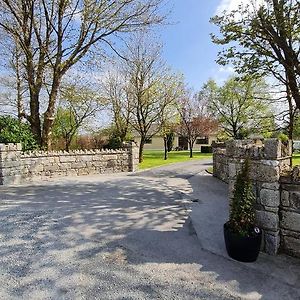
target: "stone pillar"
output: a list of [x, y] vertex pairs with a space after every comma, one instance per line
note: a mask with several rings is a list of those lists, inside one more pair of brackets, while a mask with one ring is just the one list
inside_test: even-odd
[[0, 144], [0, 185], [2, 185], [19, 184], [21, 180], [21, 162], [20, 158], [22, 149], [21, 144], [14, 144], [10, 143], [8, 144]]
[[264, 233], [263, 250], [270, 254], [277, 254], [280, 244], [279, 210], [280, 202], [280, 187], [279, 180], [282, 170], [289, 166], [291, 151], [290, 143], [285, 145], [276, 139], [267, 139], [263, 141], [239, 140], [229, 141], [226, 145], [226, 153], [228, 161], [229, 193], [230, 200], [232, 198], [236, 176], [240, 169], [243, 162], [246, 157], [250, 157], [251, 163], [250, 176], [254, 186], [254, 192], [256, 196], [256, 213], [257, 225], [262, 229]]
[[129, 152], [129, 172], [134, 172], [138, 170], [139, 160], [139, 149], [135, 142], [130, 142], [124, 146], [127, 148], [128, 148]]

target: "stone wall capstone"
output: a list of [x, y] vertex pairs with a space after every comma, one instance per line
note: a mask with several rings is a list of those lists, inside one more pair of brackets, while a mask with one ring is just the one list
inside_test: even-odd
[[61, 176], [72, 176], [122, 172], [133, 172], [137, 170], [138, 166], [138, 147], [133, 143], [127, 143], [122, 149], [114, 150], [77, 150], [68, 152], [64, 151], [52, 151], [48, 152], [42, 151], [36, 151], [25, 153], [22, 152], [20, 144], [0, 144], [0, 185], [5, 185], [16, 184], [36, 180], [44, 180], [50, 177]]

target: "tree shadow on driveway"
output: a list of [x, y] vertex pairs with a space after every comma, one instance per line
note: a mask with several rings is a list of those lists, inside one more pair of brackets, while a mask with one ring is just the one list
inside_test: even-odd
[[82, 180], [47, 184], [0, 188], [0, 232], [1, 298], [17, 298], [32, 299], [36, 298], [73, 299], [79, 298], [118, 299], [165, 299], [190, 299], [194, 298], [229, 299], [236, 297], [269, 298], [272, 286], [277, 294], [280, 288], [287, 298], [300, 295], [292, 286], [287, 293], [284, 285], [262, 275], [250, 271], [242, 264], [236, 263], [202, 250], [200, 245], [188, 221], [188, 214], [182, 201], [180, 190], [168, 188], [164, 179], [136, 176], [110, 180], [90, 182]]

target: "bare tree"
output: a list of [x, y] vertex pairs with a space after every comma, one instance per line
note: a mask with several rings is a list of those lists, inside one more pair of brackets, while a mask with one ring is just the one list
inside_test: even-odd
[[[60, 85], [65, 74], [80, 61], [84, 61], [87, 55], [96, 47], [102, 50], [106, 47], [115, 50], [114, 45], [115, 38], [122, 34], [141, 29], [153, 24], [160, 24], [163, 19], [158, 11], [162, 0], [141, 0], [107, 1], [97, 0], [93, 1], [75, 0], [3, 0], [0, 4], [0, 28], [10, 37], [11, 41], [15, 42], [24, 56], [23, 64], [26, 76], [26, 81], [30, 97], [30, 112], [25, 116], [29, 121], [39, 143], [46, 148], [50, 146], [51, 138], [51, 131], [54, 119], [55, 109]], [[48, 98], [43, 116], [41, 116], [41, 109], [40, 96], [46, 83]]]
[[119, 68], [115, 65], [109, 72], [107, 76], [104, 80], [103, 87], [103, 92], [104, 96], [109, 104], [110, 111], [112, 112], [112, 116], [114, 129], [114, 133], [119, 139], [120, 137], [120, 142], [125, 142], [126, 137], [130, 130], [130, 125], [131, 105], [129, 92], [126, 83], [126, 79], [124, 75]]
[[216, 131], [218, 126], [216, 120], [207, 113], [206, 108], [204, 104], [199, 102], [195, 96], [193, 96], [188, 92], [187, 95], [179, 100], [177, 104], [178, 110], [180, 117], [180, 123], [177, 129], [177, 133], [181, 136], [187, 138], [190, 154], [190, 158], [194, 157], [193, 156], [193, 149], [196, 139], [203, 136], [207, 136], [213, 132]]
[[143, 162], [143, 150], [147, 139], [149, 139], [161, 130], [161, 122], [162, 116], [166, 108], [173, 103], [180, 95], [182, 85], [181, 78], [171, 73], [162, 60], [160, 51], [162, 47], [158, 43], [145, 38], [145, 34], [134, 38], [133, 43], [127, 44], [127, 52], [125, 55], [126, 59], [123, 71], [126, 76], [126, 90], [130, 106], [130, 124], [139, 135], [141, 139], [139, 149], [139, 161]]

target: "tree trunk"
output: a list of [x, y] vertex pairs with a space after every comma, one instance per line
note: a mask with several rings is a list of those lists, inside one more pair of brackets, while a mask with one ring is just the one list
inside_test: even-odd
[[51, 149], [52, 129], [54, 120], [55, 110], [55, 106], [57, 98], [60, 81], [60, 78], [54, 78], [53, 80], [51, 92], [49, 98], [49, 102], [48, 107], [45, 113], [44, 114], [44, 119], [42, 137], [42, 145], [45, 149], [49, 150]]
[[67, 137], [65, 139], [65, 151], [69, 152], [70, 149], [71, 139]]
[[163, 138], [164, 142], [164, 160], [167, 160], [168, 158], [168, 148], [167, 141], [167, 137], [166, 136]]
[[38, 144], [41, 145], [42, 145], [42, 137], [41, 124], [39, 112], [39, 97], [38, 93], [31, 91], [30, 92], [30, 118], [29, 118], [31, 129], [36, 138]]
[[290, 140], [293, 140], [294, 122], [294, 116], [295, 118], [293, 103], [292, 104], [292, 99], [289, 87], [287, 85], [287, 98], [289, 106], [289, 121], [288, 136]]
[[144, 151], [145, 140], [143, 139], [142, 138], [140, 143], [139, 150], [139, 163], [143, 162], [143, 149]]
[[190, 158], [194, 157], [193, 156], [193, 143], [191, 142], [189, 142], [189, 146]]

